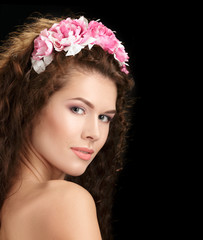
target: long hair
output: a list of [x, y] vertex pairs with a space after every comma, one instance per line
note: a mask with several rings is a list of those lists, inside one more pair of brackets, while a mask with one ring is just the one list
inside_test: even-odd
[[117, 113], [111, 124], [108, 138], [106, 143], [82, 176], [76, 177], [67, 176], [66, 180], [75, 182], [86, 188], [92, 195], [96, 202], [98, 218], [103, 239], [111, 239], [110, 229], [111, 211], [116, 178], [123, 164], [123, 152], [125, 148], [126, 140], [126, 134], [129, 126], [129, 122], [127, 112], [130, 105], [128, 99], [129, 93], [133, 85], [133, 81], [131, 77], [122, 72], [118, 63], [111, 54], [107, 53], [100, 46], [94, 45], [91, 50], [85, 48], [75, 56], [66, 57], [64, 52], [56, 52], [52, 63], [46, 69], [43, 73], [37, 74], [32, 68], [30, 60], [31, 54], [33, 50], [33, 41], [43, 29], [52, 27], [53, 23], [63, 20], [58, 18], [36, 18], [32, 23], [26, 24], [19, 30], [11, 35], [4, 45], [1, 47], [0, 58], [0, 209], [1, 209], [15, 180], [20, 174], [20, 164], [22, 154], [26, 154], [28, 150], [27, 142], [32, 131], [33, 121], [40, 111], [47, 103], [49, 99], [54, 93], [62, 88], [67, 80], [71, 66], [77, 67], [86, 71], [96, 71], [108, 77], [114, 81], [117, 87], [118, 96], [117, 99]]

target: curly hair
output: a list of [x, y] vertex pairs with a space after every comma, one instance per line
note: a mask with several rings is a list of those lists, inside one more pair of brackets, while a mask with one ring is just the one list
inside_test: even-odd
[[123, 154], [126, 144], [126, 134], [129, 127], [128, 110], [130, 106], [129, 93], [133, 86], [133, 82], [132, 78], [121, 71], [118, 63], [111, 54], [107, 53], [100, 47], [96, 45], [90, 50], [85, 48], [75, 56], [68, 57], [62, 52], [56, 52], [53, 62], [49, 65], [43, 73], [39, 74], [35, 73], [31, 66], [30, 59], [33, 48], [33, 41], [43, 29], [52, 27], [53, 23], [63, 20], [59, 18], [37, 18], [32, 22], [26, 24], [10, 36], [10, 37], [1, 48], [0, 57], [0, 210], [8, 195], [9, 191], [20, 173], [20, 163], [22, 155], [28, 154], [28, 148], [27, 144], [32, 128], [34, 118], [39, 114], [41, 109], [45, 106], [51, 96], [57, 91], [61, 89], [64, 85], [71, 66], [77, 67], [86, 71], [96, 71], [108, 77], [114, 81], [117, 87], [118, 96], [117, 99], [117, 114], [110, 126], [110, 132], [106, 143], [82, 176], [75, 177], [67, 176], [65, 180], [76, 182], [88, 190], [92, 195], [96, 202], [99, 223], [103, 239], [111, 239], [111, 211], [116, 179], [119, 171], [123, 165]]

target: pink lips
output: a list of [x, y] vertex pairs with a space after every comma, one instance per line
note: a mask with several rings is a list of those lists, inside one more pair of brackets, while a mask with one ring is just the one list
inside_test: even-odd
[[79, 147], [72, 147], [71, 149], [80, 159], [85, 160], [90, 160], [92, 155], [94, 152], [92, 149], [85, 148]]

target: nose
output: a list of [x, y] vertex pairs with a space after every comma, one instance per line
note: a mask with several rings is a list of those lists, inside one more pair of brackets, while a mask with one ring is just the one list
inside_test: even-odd
[[100, 133], [98, 117], [92, 117], [91, 119], [89, 118], [86, 120], [83, 128], [82, 137], [83, 139], [87, 139], [93, 141], [97, 141], [100, 137]]

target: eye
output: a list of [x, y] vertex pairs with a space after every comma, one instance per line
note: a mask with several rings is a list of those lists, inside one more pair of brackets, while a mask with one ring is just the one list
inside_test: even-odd
[[85, 112], [85, 110], [79, 107], [73, 106], [75, 107], [71, 107], [71, 111], [76, 114], [83, 115]]
[[112, 120], [112, 118], [106, 115], [99, 115], [99, 119], [103, 122], [108, 123]]

